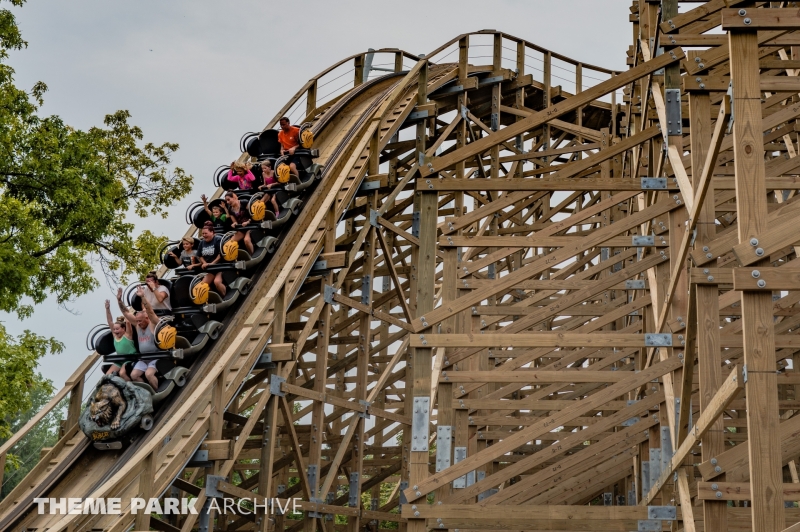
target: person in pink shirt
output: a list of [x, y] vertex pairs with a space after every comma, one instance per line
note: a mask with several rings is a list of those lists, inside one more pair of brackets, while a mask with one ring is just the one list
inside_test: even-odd
[[235, 161], [231, 165], [227, 178], [228, 181], [237, 183], [237, 188], [240, 190], [252, 190], [255, 177], [247, 164]]

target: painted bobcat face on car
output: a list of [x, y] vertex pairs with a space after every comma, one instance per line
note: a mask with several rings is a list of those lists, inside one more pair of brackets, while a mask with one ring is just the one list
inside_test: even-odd
[[121, 418], [126, 408], [126, 403], [119, 389], [114, 384], [103, 384], [93, 398], [90, 407], [90, 418], [99, 426], [109, 426], [113, 430], [119, 428]]

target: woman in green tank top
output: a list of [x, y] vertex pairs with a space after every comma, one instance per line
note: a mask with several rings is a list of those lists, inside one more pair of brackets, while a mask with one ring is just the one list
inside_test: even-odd
[[[110, 310], [110, 301], [106, 299], [105, 303], [107, 323], [112, 333], [116, 354], [127, 355], [138, 354], [132, 338], [132, 327], [122, 316], [114, 320]], [[118, 371], [120, 377], [127, 381], [131, 380], [125, 370], [125, 365], [127, 361], [120, 367], [113, 363], [106, 373], [107, 375]]]

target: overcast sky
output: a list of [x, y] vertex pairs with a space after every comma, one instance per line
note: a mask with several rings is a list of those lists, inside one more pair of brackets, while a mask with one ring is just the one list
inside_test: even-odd
[[[174, 238], [185, 233], [184, 211], [188, 203], [203, 193], [212, 193], [211, 177], [214, 169], [239, 155], [238, 142], [244, 132], [260, 129], [309, 78], [343, 58], [370, 48], [397, 47], [416, 54], [427, 53], [460, 33], [485, 29], [501, 30], [580, 61], [625, 71], [625, 54], [631, 39], [628, 1], [614, 0], [446, 0], [406, 0], [399, 2], [352, 0], [285, 2], [242, 0], [137, 0], [131, 3], [112, 0], [30, 0], [21, 9], [13, 8], [28, 48], [10, 55], [19, 88], [28, 88], [41, 79], [49, 86], [43, 113], [61, 115], [69, 125], [82, 129], [101, 124], [105, 114], [127, 108], [149, 142], [173, 141], [182, 145], [174, 162], [196, 177], [192, 198], [175, 207], [167, 223], [158, 218], [136, 224]], [[0, 313], [0, 318], [13, 334], [28, 328], [41, 335], [56, 337], [67, 345], [64, 354], [44, 359], [39, 370], [59, 388], [87, 354], [84, 335], [94, 325], [104, 321], [103, 300], [113, 295], [103, 279], [101, 288], [70, 303], [71, 313], [48, 301], [37, 307], [33, 318], [21, 322]]]

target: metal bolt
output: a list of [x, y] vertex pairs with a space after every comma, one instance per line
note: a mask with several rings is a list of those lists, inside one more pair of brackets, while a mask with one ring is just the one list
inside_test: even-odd
[[708, 282], [712, 282], [714, 281], [714, 277], [710, 275], [707, 278]]
[[700, 57], [695, 57], [695, 62], [699, 63], [701, 61]]
[[[702, 81], [702, 78], [698, 77], [696, 77], [696, 82], [698, 82], [698, 83]], [[698, 57], [697, 59], [699, 59]]]
[[705, 67], [704, 63], [701, 63], [698, 65], [701, 69]]
[[716, 466], [715, 468], [715, 472], [717, 473], [721, 473], [722, 472], [722, 468], [720, 466]]
[[750, 241], [751, 246], [755, 247], [757, 246], [759, 242], [757, 238], [751, 238]]
[[415, 492], [416, 496], [421, 496], [421, 492], [419, 491], [417, 491]]
[[745, 25], [750, 25], [752, 21], [750, 18], [745, 18], [743, 21]]
[[[420, 512], [419, 511], [415, 511], [414, 513], [415, 517], [419, 517], [420, 516]], [[721, 496], [721, 493], [717, 492], [719, 493], [719, 496]]]
[[706, 258], [710, 259], [714, 256], [710, 253], [707, 253], [706, 256]]
[[752, 273], [752, 277], [757, 279], [758, 278], [760, 277], [760, 271], [758, 270], [753, 270]]
[[707, 252], [709, 251], [709, 247], [707, 246], [705, 246], [702, 248], [703, 252]]
[[703, 270], [704, 275], [705, 274], [709, 274], [710, 270], [706, 268], [706, 269]]
[[741, 16], [745, 16], [747, 12], [746, 11], [745, 9], [740, 9], [738, 12], [739, 15]]
[[760, 247], [755, 250], [755, 254], [760, 257], [764, 255], [764, 251], [762, 247], [761, 249]]
[[714, 483], [712, 485], [712, 490], [718, 490], [718, 484]]
[[718, 491], [717, 491], [715, 495], [716, 495], [716, 499], [717, 497], [718, 499], [722, 497], [722, 492]]
[[712, 458], [710, 462], [711, 462], [711, 464], [716, 466], [718, 462], [716, 458]]
[[766, 282], [762, 279], [758, 280], [757, 285], [759, 288], [765, 288], [766, 286]]

